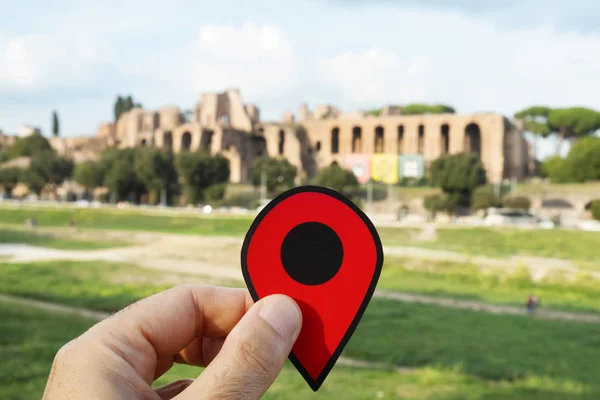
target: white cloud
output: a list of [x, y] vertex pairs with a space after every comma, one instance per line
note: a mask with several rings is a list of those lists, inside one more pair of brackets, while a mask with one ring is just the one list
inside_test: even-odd
[[[548, 28], [542, 28], [501, 32], [494, 29], [492, 25], [475, 21], [469, 17], [432, 17], [425, 15], [400, 28], [397, 37], [409, 38], [408, 33], [412, 28], [416, 37], [423, 33], [417, 30], [431, 26], [431, 35], [420, 42], [420, 48], [399, 39], [396, 45], [386, 42], [384, 48], [376, 47], [360, 52], [346, 52], [319, 60], [316, 66], [323, 84], [337, 89], [342, 107], [349, 108], [388, 103], [425, 102], [445, 102], [454, 105], [462, 112], [497, 111], [511, 115], [521, 107], [539, 103], [554, 106], [583, 105], [600, 108], [600, 99], [595, 88], [600, 87], [600, 76], [595, 71], [600, 70], [600, 36], [591, 34], [562, 33]], [[437, 44], [431, 38], [439, 38]]]
[[226, 25], [207, 25], [202, 27], [199, 32], [193, 56], [193, 84], [195, 91], [222, 90], [228, 87], [239, 87], [245, 96], [259, 99], [271, 96], [278, 96], [295, 87], [298, 80], [293, 47], [285, 32], [277, 25], [247, 23], [240, 26]]
[[350, 52], [317, 61], [316, 65], [319, 77], [325, 82], [335, 87], [340, 93], [343, 103], [361, 106], [375, 103], [390, 102], [422, 100], [426, 99], [429, 91], [427, 77], [430, 70], [430, 60], [426, 57], [413, 57], [407, 59], [396, 53], [376, 48], [373, 48], [362, 53]]
[[76, 35], [56, 34], [54, 35], [30, 35], [15, 37], [0, 42], [0, 86], [19, 89], [38, 89], [48, 86], [55, 86], [76, 83], [90, 79], [94, 70], [112, 60], [112, 53], [109, 46], [82, 34]]

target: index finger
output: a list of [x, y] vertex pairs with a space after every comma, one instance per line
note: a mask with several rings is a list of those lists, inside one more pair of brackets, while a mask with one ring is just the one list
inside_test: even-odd
[[122, 358], [127, 362], [143, 377], [155, 371], [150, 371], [147, 357], [154, 357], [154, 366], [157, 359], [172, 357], [184, 348], [196, 338], [205, 337], [225, 337], [254, 303], [247, 290], [198, 285], [182, 285], [154, 295], [135, 303], [112, 317], [99, 323], [82, 336], [96, 337], [117, 350]]

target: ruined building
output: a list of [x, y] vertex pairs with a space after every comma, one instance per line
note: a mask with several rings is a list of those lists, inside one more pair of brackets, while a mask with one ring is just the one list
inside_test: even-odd
[[453, 114], [404, 116], [399, 107], [386, 107], [378, 117], [361, 112], [345, 113], [330, 105], [319, 106], [312, 111], [305, 105], [301, 106], [296, 116], [286, 111], [280, 123], [261, 123], [259, 110], [255, 105], [243, 104], [239, 90], [231, 89], [223, 93], [205, 93], [193, 110], [185, 115], [175, 106], [165, 107], [152, 111], [136, 108], [122, 115], [115, 124], [109, 123], [100, 125], [95, 140], [121, 147], [148, 146], [169, 147], [176, 153], [201, 148], [213, 154], [220, 153], [230, 160], [232, 182], [244, 182], [248, 180], [253, 159], [266, 155], [286, 159], [298, 168], [299, 178], [314, 176], [319, 168], [335, 163], [352, 169], [362, 183], [370, 178], [391, 183], [405, 177], [421, 177], [428, 163], [442, 155], [470, 151], [478, 154], [486, 168], [489, 181], [496, 183], [506, 178], [522, 178], [528, 170], [528, 147], [522, 136], [522, 128], [498, 114], [457, 115]]

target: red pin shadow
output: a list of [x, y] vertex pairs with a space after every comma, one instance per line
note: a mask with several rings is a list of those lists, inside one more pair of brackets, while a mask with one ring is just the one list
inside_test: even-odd
[[317, 391], [327, 377], [356, 328], [373, 294], [380, 275], [383, 262], [383, 250], [377, 231], [366, 215], [352, 202], [336, 191], [322, 187], [305, 186], [292, 189], [278, 196], [261, 211], [251, 226], [245, 238], [241, 255], [242, 269], [245, 281], [252, 296], [255, 301], [272, 294], [286, 294], [297, 302], [303, 314], [303, 324], [302, 329], [289, 357], [291, 361], [313, 390]]

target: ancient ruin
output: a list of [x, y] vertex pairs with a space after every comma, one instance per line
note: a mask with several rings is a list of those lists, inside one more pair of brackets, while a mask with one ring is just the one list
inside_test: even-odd
[[300, 107], [296, 116], [286, 111], [280, 123], [261, 123], [258, 106], [243, 103], [239, 90], [231, 89], [221, 93], [203, 94], [191, 113], [185, 116], [177, 106], [164, 107], [154, 111], [135, 108], [122, 115], [116, 123], [100, 124], [95, 138], [82, 143], [80, 139], [60, 139], [52, 142], [59, 152], [72, 155], [77, 159], [90, 158], [91, 154], [106, 146], [115, 145], [120, 147], [153, 146], [172, 149], [175, 153], [203, 149], [213, 154], [221, 153], [231, 161], [231, 182], [244, 182], [248, 180], [252, 163], [257, 157], [266, 156], [285, 158], [299, 169], [298, 179], [316, 174], [318, 169], [335, 163], [352, 169], [362, 183], [370, 178], [391, 183], [405, 177], [421, 177], [428, 163], [442, 155], [468, 151], [477, 153], [486, 167], [489, 182], [497, 183], [507, 178], [523, 179], [529, 168], [529, 149], [518, 124], [499, 114], [489, 113], [469, 115], [444, 114], [428, 115], [402, 115], [400, 108], [392, 106], [384, 108], [379, 117], [365, 112], [344, 113], [336, 107], [325, 105], [317, 106], [312, 112], [305, 103]]

